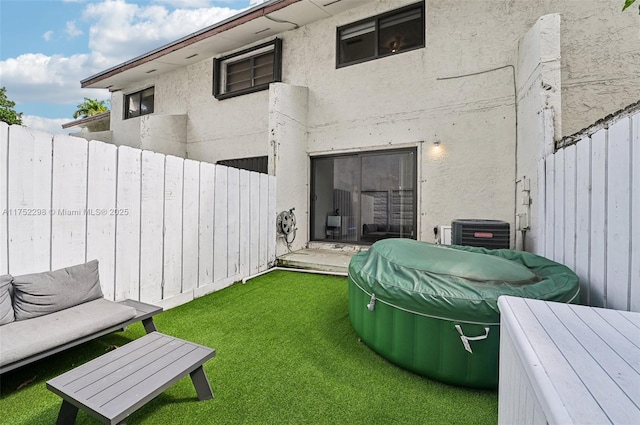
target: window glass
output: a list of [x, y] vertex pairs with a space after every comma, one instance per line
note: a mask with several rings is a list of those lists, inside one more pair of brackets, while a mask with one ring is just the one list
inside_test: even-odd
[[421, 10], [412, 10], [402, 13], [386, 18], [380, 20], [379, 39], [379, 55], [394, 53], [404, 50], [417, 47], [423, 44], [423, 36], [422, 17]]
[[424, 46], [424, 4], [419, 4], [381, 15], [377, 17], [346, 26], [338, 29], [338, 45], [337, 62], [338, 66], [352, 64]]
[[226, 91], [229, 92], [246, 88], [251, 87], [251, 59], [245, 60], [233, 63], [227, 65], [227, 80]]
[[346, 28], [340, 32], [340, 63], [352, 62], [375, 57], [375, 21], [372, 21]]
[[140, 115], [139, 94], [135, 94], [133, 95], [128, 96], [128, 109], [127, 118], [136, 117]]
[[152, 113], [154, 109], [154, 88], [150, 88], [142, 91], [141, 96], [140, 107], [141, 115], [148, 114]]
[[214, 60], [214, 96], [219, 99], [223, 99], [238, 95], [266, 89], [269, 87], [269, 83], [280, 81], [281, 67], [281, 39], [276, 39], [270, 42], [221, 58]]
[[372, 243], [380, 239], [393, 237], [416, 238], [416, 177], [415, 150], [411, 149], [316, 158], [312, 159], [312, 212], [311, 235], [313, 240], [335, 240], [354, 243]]
[[125, 96], [125, 119], [137, 117], [143, 115], [149, 114], [154, 112], [154, 88], [153, 87], [134, 93]]

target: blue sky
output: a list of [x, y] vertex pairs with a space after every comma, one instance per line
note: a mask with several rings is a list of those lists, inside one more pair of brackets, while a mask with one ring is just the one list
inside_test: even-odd
[[13, 0], [0, 0], [0, 87], [6, 87], [8, 98], [16, 103], [16, 111], [23, 113], [23, 124], [29, 127], [54, 133], [65, 133], [60, 124], [73, 120], [73, 113], [84, 98], [109, 99], [107, 90], [81, 89], [79, 81], [235, 14], [264, 0]]

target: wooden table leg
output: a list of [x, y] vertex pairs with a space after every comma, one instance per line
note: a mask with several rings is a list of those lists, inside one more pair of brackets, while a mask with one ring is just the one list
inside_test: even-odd
[[189, 374], [191, 378], [197, 393], [198, 397], [200, 401], [207, 400], [213, 398], [213, 393], [202, 366], [200, 366]]
[[58, 416], [56, 423], [56, 425], [65, 425], [74, 424], [77, 416], [78, 411], [78, 407], [77, 407], [70, 403], [65, 400], [63, 400]]

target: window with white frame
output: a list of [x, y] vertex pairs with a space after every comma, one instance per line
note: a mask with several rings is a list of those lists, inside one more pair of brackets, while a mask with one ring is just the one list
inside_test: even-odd
[[337, 56], [336, 63], [337, 67], [346, 66], [419, 48], [425, 47], [425, 30], [424, 3], [420, 3], [360, 21], [338, 28], [337, 33]]
[[231, 97], [268, 89], [270, 83], [281, 81], [281, 61], [282, 41], [277, 38], [272, 41], [226, 56], [214, 60], [214, 96], [219, 100]]
[[129, 94], [125, 96], [125, 102], [124, 119], [134, 118], [143, 115], [154, 113], [154, 87], [151, 87], [134, 93]]

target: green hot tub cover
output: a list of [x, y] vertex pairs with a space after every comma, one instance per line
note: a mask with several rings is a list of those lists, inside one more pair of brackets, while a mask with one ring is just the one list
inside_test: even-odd
[[349, 313], [354, 328], [364, 342], [387, 359], [414, 372], [450, 383], [467, 386], [491, 388], [497, 386], [497, 375], [499, 324], [498, 296], [506, 295], [562, 302], [578, 302], [579, 290], [578, 278], [569, 268], [545, 258], [530, 253], [505, 249], [495, 250], [466, 246], [438, 245], [406, 239], [386, 239], [374, 243], [369, 249], [354, 256], [349, 265]]

